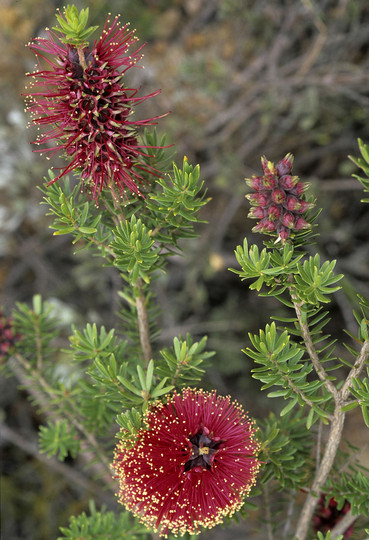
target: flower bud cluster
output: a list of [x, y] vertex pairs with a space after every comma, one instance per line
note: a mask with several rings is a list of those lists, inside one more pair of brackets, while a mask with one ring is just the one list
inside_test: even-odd
[[246, 183], [256, 192], [246, 195], [252, 206], [248, 217], [260, 220], [258, 224], [251, 230], [255, 232], [276, 233], [281, 241], [285, 241], [293, 231], [307, 228], [311, 226], [302, 215], [314, 205], [301, 198], [308, 185], [301, 182], [297, 176], [292, 176], [293, 155], [289, 153], [275, 165], [263, 156], [261, 160], [264, 175], [246, 179]]

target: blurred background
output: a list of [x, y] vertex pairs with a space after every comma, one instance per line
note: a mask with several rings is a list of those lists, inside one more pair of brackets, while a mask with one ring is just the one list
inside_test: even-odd
[[[295, 155], [294, 173], [311, 183], [311, 190], [323, 210], [319, 219], [321, 233], [315, 247], [323, 259], [338, 259], [336, 270], [346, 275], [342, 291], [334, 295], [332, 336], [343, 338], [343, 326], [356, 334], [352, 310], [356, 305], [356, 292], [369, 296], [369, 207], [360, 203], [362, 189], [351, 173], [359, 173], [347, 155], [359, 156], [357, 137], [369, 143], [369, 3], [365, 0], [108, 0], [76, 2], [78, 8], [90, 7], [90, 23], [102, 26], [109, 11], [132, 23], [141, 42], [146, 42], [141, 68], [127, 72], [130, 86], [142, 86], [142, 95], [160, 88], [162, 94], [138, 107], [137, 117], [144, 118], [172, 111], [158, 126], [159, 133], [167, 132], [169, 142], [175, 143], [175, 159], [180, 166], [185, 154], [193, 164], [199, 163], [211, 200], [201, 216], [209, 224], [199, 226], [200, 239], [184, 243], [184, 257], [173, 257], [167, 273], [156, 282], [156, 293], [162, 312], [162, 331], [157, 345], [167, 346], [175, 335], [191, 333], [196, 339], [208, 334], [208, 346], [217, 352], [204, 384], [237, 397], [256, 418], [264, 415], [279, 402], [270, 403], [250, 375], [251, 364], [241, 351], [247, 344], [247, 332], [257, 332], [273, 314], [281, 314], [281, 307], [269, 298], [261, 300], [227, 268], [236, 266], [234, 249], [245, 237], [261, 245], [262, 237], [250, 232], [255, 223], [247, 218], [248, 208], [244, 178], [260, 172], [260, 155], [277, 162], [289, 151]], [[35, 138], [35, 130], [28, 126], [22, 95], [26, 81], [25, 73], [34, 69], [34, 57], [24, 45], [55, 24], [54, 12], [65, 4], [49, 0], [1, 0], [0, 7], [0, 229], [0, 270], [1, 304], [8, 313], [16, 301], [29, 302], [35, 292], [53, 301], [64, 324], [66, 339], [72, 322], [82, 327], [87, 321], [111, 327], [116, 325], [117, 297], [121, 282], [112, 269], [101, 268], [99, 259], [89, 260], [84, 251], [75, 258], [69, 237], [52, 237], [39, 186], [51, 163], [33, 152], [29, 142]], [[57, 538], [59, 525], [66, 525], [70, 514], [84, 511], [92, 488], [83, 476], [68, 477], [68, 468], [47, 459], [37, 458], [37, 429], [43, 418], [29, 405], [26, 392], [18, 389], [16, 380], [1, 381], [0, 393], [2, 432], [2, 538], [9, 540]], [[351, 443], [363, 444], [362, 418], [354, 412], [347, 428]], [[236, 538], [238, 533], [208, 531], [205, 538]], [[101, 493], [97, 502], [115, 506], [109, 494]]]

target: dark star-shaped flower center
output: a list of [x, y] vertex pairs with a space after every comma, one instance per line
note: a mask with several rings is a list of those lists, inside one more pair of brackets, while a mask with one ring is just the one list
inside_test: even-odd
[[197, 434], [189, 438], [192, 445], [192, 455], [185, 464], [185, 472], [195, 468], [198, 472], [202, 469], [210, 470], [215, 456], [220, 446], [224, 441], [219, 439], [218, 437], [212, 437], [208, 429], [204, 428], [196, 433]]

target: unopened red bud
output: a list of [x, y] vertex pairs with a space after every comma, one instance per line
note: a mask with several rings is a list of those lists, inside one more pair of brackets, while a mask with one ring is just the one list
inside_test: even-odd
[[270, 174], [263, 176], [262, 181], [263, 187], [266, 189], [274, 189], [277, 185], [277, 178], [273, 175], [268, 175]]
[[275, 224], [266, 218], [264, 218], [251, 230], [254, 232], [267, 232], [265, 231], [271, 232], [275, 230]]
[[300, 217], [296, 220], [294, 227], [295, 229], [300, 230], [305, 228], [309, 228], [310, 226], [310, 225], [304, 218]]
[[291, 195], [288, 195], [286, 201], [286, 205], [287, 209], [291, 211], [295, 211], [300, 210], [300, 202], [295, 196]]
[[294, 156], [290, 153], [288, 153], [281, 161], [277, 163], [276, 168], [279, 175], [280, 176], [282, 176], [290, 173], [292, 169], [294, 158]]
[[255, 206], [257, 207], [252, 207], [249, 212], [248, 217], [251, 218], [261, 219], [265, 217], [266, 215], [267, 210], [265, 209], [263, 209], [259, 206]]
[[273, 175], [277, 174], [277, 171], [273, 163], [267, 160], [268, 159], [264, 156], [261, 157], [261, 162], [263, 170], [266, 175]]
[[262, 193], [253, 193], [255, 194], [250, 194], [246, 195], [251, 204], [256, 205], [258, 205], [262, 207], [266, 207], [269, 203], [270, 202], [269, 197]]
[[298, 176], [285, 175], [280, 178], [279, 182], [279, 186], [284, 189], [290, 190], [294, 188], [298, 182], [299, 181]]
[[245, 180], [247, 185], [253, 189], [257, 191], [259, 191], [263, 186], [262, 181], [262, 177], [258, 176], [254, 176], [251, 178], [246, 178]]
[[263, 223], [264, 230], [268, 231], [270, 232], [275, 230], [276, 228], [276, 227], [275, 223], [268, 219], [269, 218], [264, 218]]
[[282, 218], [281, 222], [283, 226], [284, 226], [291, 229], [292, 228], [294, 227], [295, 220], [294, 215], [290, 213], [286, 213]]
[[312, 208], [313, 206], [314, 208], [314, 203], [310, 203], [306, 201], [300, 199], [300, 206], [299, 210], [302, 214], [303, 213]]
[[298, 196], [299, 196], [307, 189], [307, 185], [302, 183], [303, 182], [298, 182], [293, 189], [293, 193]]
[[278, 235], [281, 240], [284, 241], [289, 237], [290, 233], [288, 228], [282, 227], [281, 227]]
[[272, 193], [272, 198], [275, 203], [279, 204], [283, 203], [286, 199], [286, 193], [281, 189], [275, 189]]
[[273, 221], [277, 219], [281, 216], [281, 210], [279, 206], [275, 204], [271, 204], [268, 211], [268, 215], [269, 219]]

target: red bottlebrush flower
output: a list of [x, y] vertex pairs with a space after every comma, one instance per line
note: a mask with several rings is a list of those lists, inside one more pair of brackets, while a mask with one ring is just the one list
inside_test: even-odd
[[231, 515], [242, 506], [244, 497], [248, 494], [253, 484], [260, 465], [257, 456], [259, 445], [254, 436], [254, 426], [240, 406], [228, 397], [217, 396], [215, 391], [210, 393], [200, 390], [186, 388], [179, 394], [175, 393], [165, 404], [157, 402], [145, 414], [145, 427], [139, 431], [136, 440], [123, 439], [117, 446], [113, 466], [119, 479], [120, 489], [120, 502], [146, 525], [165, 537], [169, 534], [182, 535], [186, 532], [193, 534], [198, 533], [201, 527], [210, 528], [222, 522], [223, 518]]
[[4, 316], [0, 309], [0, 361], [4, 360], [8, 355], [11, 351], [11, 349], [15, 346], [16, 342], [21, 338], [20, 334], [15, 334], [12, 325], [12, 320]]
[[[336, 501], [332, 496], [327, 505], [326, 495], [322, 494], [319, 500], [313, 519], [313, 527], [315, 533], [319, 532], [326, 533], [334, 528], [337, 524], [351, 508], [350, 502], [346, 501], [341, 509], [338, 510]], [[354, 532], [354, 526], [352, 525], [344, 532], [344, 539], [348, 538], [352, 536]]]
[[[146, 146], [139, 144], [136, 132], [139, 127], [153, 125], [160, 116], [143, 120], [134, 120], [131, 115], [135, 106], [147, 99], [157, 95], [159, 91], [138, 98], [138, 89], [127, 88], [124, 83], [124, 73], [141, 59], [140, 48], [129, 55], [128, 50], [137, 39], [126, 25], [121, 27], [117, 16], [112, 22], [106, 21], [101, 36], [91, 47], [81, 45], [78, 50], [74, 46], [64, 44], [54, 32], [48, 30], [47, 39], [39, 38], [29, 45], [38, 58], [40, 69], [28, 75], [35, 80], [30, 84], [36, 91], [28, 94], [29, 108], [35, 124], [49, 129], [34, 142], [40, 144], [55, 143], [44, 151], [53, 155], [60, 150], [67, 154], [71, 161], [51, 183], [74, 170], [79, 173], [93, 200], [97, 201], [102, 189], [108, 186], [115, 195], [115, 187], [124, 198], [127, 192], [142, 196], [140, 185], [144, 184], [142, 173], [146, 172], [158, 176], [157, 171], [145, 163], [143, 157]], [[41, 59], [46, 62], [47, 68], [42, 67]]]
[[313, 203], [308, 202], [300, 197], [306, 189], [306, 185], [299, 181], [298, 176], [291, 176], [293, 162], [293, 158], [292, 154], [287, 154], [276, 166], [267, 160], [264, 155], [261, 159], [262, 167], [265, 174], [262, 178], [256, 176], [251, 179], [246, 179], [247, 184], [256, 191], [254, 193], [246, 195], [253, 207], [249, 213], [248, 217], [261, 220], [256, 227], [252, 228], [254, 232], [264, 232], [278, 235], [278, 240], [285, 242], [294, 230], [299, 230], [310, 227], [309, 223], [302, 217], [305, 212], [313, 207]]

